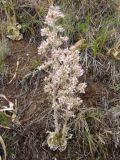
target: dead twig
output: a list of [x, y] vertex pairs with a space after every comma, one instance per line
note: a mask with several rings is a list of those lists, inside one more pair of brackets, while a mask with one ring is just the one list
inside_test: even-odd
[[[7, 155], [6, 148], [4, 141], [1, 135], [0, 137], [0, 142], [2, 146], [4, 153], [4, 159], [2, 160], [6, 160]], [[1, 155], [0, 158], [1, 160]]]
[[16, 78], [18, 69], [20, 62], [18, 59], [16, 69], [14, 74], [12, 78], [8, 83], [9, 84], [11, 84], [14, 79]]

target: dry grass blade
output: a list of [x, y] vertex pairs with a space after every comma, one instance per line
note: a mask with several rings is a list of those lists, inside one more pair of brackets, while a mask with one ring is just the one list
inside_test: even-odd
[[75, 51], [75, 50], [79, 50], [85, 41], [85, 39], [80, 39], [80, 40], [76, 42], [73, 46], [70, 47], [70, 50]]
[[0, 97], [7, 101], [9, 106], [10, 107], [6, 106], [1, 106], [0, 108], [0, 112], [4, 112], [3, 113], [6, 111], [12, 112], [12, 118], [11, 116], [12, 121], [14, 121], [16, 117], [16, 112], [17, 112], [15, 108], [14, 110], [14, 103], [13, 103], [10, 101], [8, 99], [5, 95], [1, 94], [0, 93]]
[[14, 79], [16, 78], [18, 69], [20, 63], [18, 59], [16, 69], [14, 74], [12, 78], [9, 82], [8, 84], [11, 84]]
[[5, 95], [1, 94], [0, 93], [0, 97], [4, 99], [8, 102], [9, 106], [10, 107], [4, 106], [2, 106], [0, 110], [1, 112], [4, 111], [14, 111], [14, 107], [13, 109], [14, 104], [10, 101], [9, 101]]
[[[2, 160], [6, 160], [7, 155], [6, 151], [6, 147], [3, 139], [0, 135], [0, 142], [2, 146], [4, 153], [4, 159]], [[1, 158], [1, 157], [0, 156], [0, 158]]]

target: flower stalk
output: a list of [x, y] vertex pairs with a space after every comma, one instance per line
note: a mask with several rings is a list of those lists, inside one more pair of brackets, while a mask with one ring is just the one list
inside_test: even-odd
[[37, 69], [43, 69], [49, 73], [47, 77], [45, 79], [45, 84], [44, 91], [48, 93], [50, 95], [52, 103], [52, 107], [54, 112], [53, 118], [54, 116], [54, 123], [55, 125], [54, 132], [49, 132], [49, 135], [47, 140], [48, 144], [48, 145], [52, 150], [56, 150], [57, 149], [61, 151], [65, 150], [67, 145], [67, 140], [71, 138], [71, 134], [67, 133], [69, 132], [69, 122], [68, 124], [69, 119], [75, 116], [74, 113], [75, 108], [81, 104], [82, 102], [81, 98], [77, 96], [77, 92], [81, 93], [85, 93], [86, 83], [79, 83], [78, 78], [83, 75], [84, 71], [79, 63], [79, 51], [77, 50], [71, 50], [68, 48], [63, 48], [64, 43], [68, 41], [68, 37], [64, 36], [64, 29], [61, 25], [57, 25], [60, 18], [64, 18], [64, 14], [61, 12], [59, 7], [57, 6], [50, 6], [48, 13], [45, 19], [45, 23], [46, 27], [41, 30], [41, 35], [47, 38], [43, 41], [38, 49], [38, 54], [43, 55], [46, 57], [43, 64]]

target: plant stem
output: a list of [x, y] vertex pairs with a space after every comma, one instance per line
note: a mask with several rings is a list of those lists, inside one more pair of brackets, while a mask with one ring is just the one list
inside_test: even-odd
[[57, 112], [57, 108], [54, 108], [54, 120], [55, 128], [55, 132], [59, 132], [59, 128], [58, 119]]

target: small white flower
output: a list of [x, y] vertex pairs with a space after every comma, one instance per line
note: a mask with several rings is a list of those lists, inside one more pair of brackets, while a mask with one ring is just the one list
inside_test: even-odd
[[81, 83], [77, 86], [77, 90], [78, 89], [80, 93], [85, 93], [85, 88], [86, 90], [87, 84], [85, 83]]
[[66, 36], [64, 37], [60, 37], [61, 40], [66, 42], [66, 40], [67, 42], [69, 38]]
[[64, 32], [66, 30], [61, 26], [56, 26], [56, 30], [59, 32]]
[[41, 35], [44, 36], [48, 36], [50, 33], [50, 31], [48, 27], [41, 29]]

